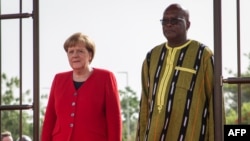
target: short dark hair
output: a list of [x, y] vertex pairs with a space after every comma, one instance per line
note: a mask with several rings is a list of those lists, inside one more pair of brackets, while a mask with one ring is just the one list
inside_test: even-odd
[[32, 141], [30, 137], [26, 135], [22, 135], [21, 139], [18, 138], [17, 141]]

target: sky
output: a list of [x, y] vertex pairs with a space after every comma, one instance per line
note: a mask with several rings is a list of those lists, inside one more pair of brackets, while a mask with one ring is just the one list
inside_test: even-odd
[[[123, 89], [127, 85], [131, 87], [139, 96], [141, 87], [141, 66], [147, 52], [155, 46], [166, 41], [163, 35], [160, 21], [164, 10], [170, 3], [178, 3], [188, 9], [190, 14], [191, 27], [188, 32], [188, 38], [200, 41], [209, 47], [214, 51], [213, 26], [213, 0], [116, 0], [40, 0], [39, 14], [40, 38], [40, 94], [49, 93], [50, 88], [53, 78], [56, 73], [71, 70], [63, 46], [64, 41], [71, 35], [76, 32], [81, 32], [93, 39], [96, 45], [96, 54], [91, 66], [94, 67], [107, 69], [113, 72], [117, 79], [119, 89]], [[227, 68], [236, 71], [237, 64], [236, 51], [237, 47], [236, 22], [236, 0], [222, 0], [222, 72], [224, 78], [231, 77], [227, 72]], [[2, 72], [7, 73], [9, 77], [14, 76], [19, 76], [19, 38], [18, 20], [2, 20], [2, 44]], [[23, 28], [23, 85], [24, 89], [28, 89], [32, 90], [33, 85], [32, 80], [33, 71], [32, 60], [32, 19], [23, 19]], [[249, 64], [249, 60], [242, 54], [250, 52], [250, 41], [247, 36], [250, 31], [250, 16], [247, 14], [249, 10], [250, 0], [240, 0], [241, 4], [241, 52], [242, 56], [241, 60], [242, 68], [242, 72], [246, 71], [246, 68]], [[1, 0], [1, 14], [7, 14], [19, 12], [18, 1]], [[23, 0], [23, 12], [31, 13], [32, 9], [32, 4], [31, 0]]]

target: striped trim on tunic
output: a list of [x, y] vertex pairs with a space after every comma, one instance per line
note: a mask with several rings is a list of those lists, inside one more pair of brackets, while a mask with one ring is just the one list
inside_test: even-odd
[[[190, 112], [191, 105], [193, 101], [194, 90], [196, 83], [198, 73], [201, 65], [204, 58], [203, 53], [206, 46], [200, 43], [199, 42], [199, 46], [194, 49], [190, 44], [195, 41], [191, 40], [183, 45], [179, 47], [175, 48], [168, 47], [166, 44], [162, 44], [161, 50], [159, 54], [158, 60], [153, 60], [158, 64], [151, 68], [152, 63], [151, 57], [155, 50], [151, 50], [147, 55], [147, 64], [150, 72], [151, 69], [155, 69], [154, 76], [150, 76], [153, 74], [148, 73], [148, 91], [151, 96], [151, 100], [149, 102], [149, 115], [145, 134], [144, 139], [137, 139], [143, 141], [166, 141], [168, 135], [168, 130], [173, 130], [169, 128], [170, 124], [170, 120], [174, 117], [172, 112], [177, 112], [173, 110], [173, 105], [175, 101], [177, 85], [184, 75], [179, 73], [183, 72], [187, 72], [191, 74], [186, 85], [187, 89], [185, 96], [184, 105], [183, 111], [177, 111], [183, 114], [182, 119], [179, 129], [177, 137], [177, 141], [184, 141], [186, 136], [189, 124]], [[200, 126], [199, 141], [204, 141], [205, 137], [207, 122], [208, 114], [208, 105], [209, 103], [208, 98], [206, 98], [203, 105], [201, 122]], [[188, 62], [184, 59], [188, 57], [191, 60]], [[159, 119], [162, 118], [159, 114], [164, 114], [163, 119]], [[157, 115], [158, 117], [153, 119], [153, 115]], [[213, 63], [213, 57], [211, 57], [212, 65]], [[191, 53], [190, 57], [190, 50], [195, 51]], [[158, 123], [158, 119], [163, 122]], [[138, 132], [140, 132], [140, 128], [138, 128]], [[188, 64], [189, 67], [184, 67]], [[155, 123], [154, 127], [151, 126]], [[159, 135], [156, 133], [160, 132]], [[155, 136], [149, 138], [150, 136]], [[154, 138], [154, 140], [151, 139]]]

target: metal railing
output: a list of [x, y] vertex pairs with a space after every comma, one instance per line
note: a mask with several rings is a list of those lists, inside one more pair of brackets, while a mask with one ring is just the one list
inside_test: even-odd
[[215, 141], [224, 141], [224, 132], [223, 130], [224, 122], [222, 118], [223, 106], [222, 108], [223, 96], [222, 89], [223, 83], [234, 84], [238, 84], [238, 119], [239, 125], [241, 122], [241, 89], [240, 84], [250, 83], [250, 77], [241, 77], [241, 71], [240, 50], [241, 52], [240, 45], [240, 0], [236, 0], [237, 26], [237, 65], [238, 77], [232, 77], [225, 79], [223, 79], [222, 70], [222, 33], [221, 22], [222, 24], [221, 17], [221, 0], [214, 0], [213, 2], [214, 14], [214, 43], [215, 75], [215, 93], [214, 97], [215, 101], [215, 131], [216, 129], [215, 136]]
[[[250, 78], [244, 78], [240, 77], [240, 27], [239, 0], [237, 0], [237, 40], [238, 70], [238, 77], [232, 78], [223, 79], [222, 70], [222, 40], [221, 36], [222, 32], [221, 27], [221, 0], [213, 0], [214, 22], [214, 46], [215, 68], [215, 97], [214, 95], [215, 101], [215, 126], [216, 130], [215, 135], [215, 141], [224, 141], [223, 125], [222, 112], [223, 111], [222, 106], [223, 97], [222, 93], [222, 89], [223, 83], [235, 84], [250, 83]], [[34, 126], [33, 133], [33, 141], [39, 141], [39, 96], [40, 98], [39, 89], [39, 0], [33, 0], [33, 13], [22, 13], [21, 6], [20, 7], [20, 13], [14, 14], [10, 14], [0, 15], [0, 30], [1, 28], [1, 20], [16, 19], [20, 19], [20, 33], [22, 30], [22, 18], [28, 18], [32, 17], [33, 21], [33, 104], [29, 105], [22, 105], [22, 103], [19, 105], [0, 105], [0, 110], [20, 110], [33, 109], [33, 122]], [[20, 61], [20, 76], [22, 76], [22, 62]], [[20, 40], [20, 48], [22, 48], [22, 40]], [[2, 53], [1, 50], [1, 43], [0, 46], [0, 54]], [[2, 75], [1, 66], [0, 66], [0, 72]], [[20, 39], [22, 39], [22, 34], [20, 34]], [[241, 105], [241, 101], [239, 99], [239, 105]], [[21, 60], [22, 54], [20, 54], [20, 60]], [[239, 111], [239, 120], [241, 115]], [[3, 60], [0, 60], [1, 65]], [[20, 83], [23, 78], [21, 77]], [[20, 0], [21, 5], [22, 0]], [[1, 41], [1, 34], [0, 39]], [[240, 94], [240, 88], [239, 91]]]
[[[19, 105], [2, 105], [0, 102], [0, 114], [1, 116], [1, 111], [6, 110], [20, 110], [19, 124], [20, 123], [22, 123], [22, 111], [24, 110], [28, 110], [32, 109], [33, 113], [33, 140], [35, 141], [39, 141], [39, 127], [40, 129], [39, 121], [40, 123], [39, 116], [40, 111], [39, 108], [39, 100], [40, 96], [39, 91], [39, 0], [29, 0], [34, 3], [33, 4], [33, 9], [32, 13], [22, 13], [22, 0], [19, 0], [19, 13], [9, 14], [1, 14], [1, 10], [0, 13], [0, 29], [2, 28], [1, 21], [4, 20], [15, 19], [19, 19], [19, 41], [20, 39], [19, 46], [20, 51], [19, 56], [19, 63], [20, 85], [20, 89], [19, 93], [20, 101]], [[33, 29], [32, 27], [33, 33], [33, 85], [33, 103], [29, 105], [23, 105], [22, 102], [22, 79], [23, 81], [22, 74], [23, 70], [22, 66], [23, 64], [22, 59], [23, 55], [22, 50], [22, 42], [23, 21], [22, 23], [23, 18], [32, 18], [33, 20]], [[2, 74], [2, 61], [0, 58], [0, 74]], [[22, 135], [22, 124], [20, 124], [19, 129], [20, 129], [20, 133], [18, 134]], [[0, 42], [0, 54], [2, 54], [2, 50], [1, 52], [2, 47], [1, 42]], [[3, 30], [0, 30], [0, 41], [1, 41], [1, 37], [2, 33], [1, 32]], [[0, 88], [1, 94], [2, 92], [2, 88]], [[1, 95], [0, 94], [0, 99], [2, 99]], [[0, 2], [0, 8], [1, 6], [1, 0]], [[1, 124], [1, 119], [0, 122]], [[1, 126], [0, 129], [1, 131]]]

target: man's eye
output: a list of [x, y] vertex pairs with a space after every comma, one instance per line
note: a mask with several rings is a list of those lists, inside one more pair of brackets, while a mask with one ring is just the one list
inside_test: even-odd
[[184, 21], [184, 19], [182, 18], [171, 18], [167, 19], [162, 19], [161, 21], [162, 25], [166, 25], [169, 24], [174, 25], [178, 24], [179, 21]]
[[173, 18], [172, 20], [171, 18], [171, 22], [175, 24], [178, 23], [178, 19]]

